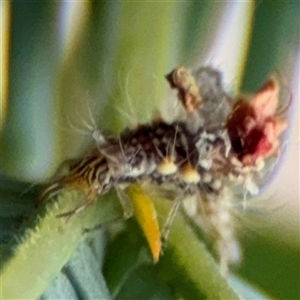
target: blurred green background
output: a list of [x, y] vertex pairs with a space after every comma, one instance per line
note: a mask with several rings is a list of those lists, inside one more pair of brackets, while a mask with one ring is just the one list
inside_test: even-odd
[[[28, 217], [32, 212], [34, 196], [18, 197], [32, 183], [43, 182], [52, 175], [64, 159], [80, 155], [92, 140], [86, 125], [92, 126], [94, 121], [101, 129], [118, 133], [127, 126], [150, 120], [154, 109], [166, 109], [171, 94], [163, 76], [180, 63], [194, 69], [201, 65], [211, 65], [223, 71], [224, 85], [229, 92], [235, 94], [239, 92], [252, 93], [259, 88], [270, 74], [275, 74], [282, 83], [282, 106], [287, 105], [290, 92], [293, 96], [287, 115], [290, 124], [279, 161], [263, 189], [260, 202], [261, 208], [241, 219], [240, 234], [245, 258], [236, 272], [245, 280], [272, 297], [279, 299], [300, 299], [299, 248], [299, 135], [299, 61], [300, 1], [273, 2], [267, 1], [225, 1], [221, 2], [199, 1], [118, 2], [86, 1], [71, 2], [67, 1], [6, 1], [1, 3], [1, 198], [1, 242], [4, 246], [20, 225], [20, 216]], [[142, 282], [151, 290], [151, 284], [160, 285], [155, 281], [151, 269], [134, 275], [134, 280], [122, 289], [129, 296], [135, 288], [133, 282]], [[161, 290], [165, 298], [169, 295], [164, 285]], [[23, 199], [31, 199], [26, 204]]]

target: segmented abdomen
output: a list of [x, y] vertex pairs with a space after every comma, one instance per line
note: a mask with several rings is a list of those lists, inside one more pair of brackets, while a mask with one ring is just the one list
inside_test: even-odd
[[207, 192], [218, 192], [222, 185], [222, 181], [230, 171], [228, 137], [221, 129], [212, 129], [208, 131], [201, 127], [197, 132], [191, 133], [184, 123], [177, 123], [167, 124], [163, 122], [156, 122], [151, 124], [140, 126], [134, 130], [125, 130], [119, 139], [110, 138], [91, 151], [80, 160], [70, 167], [70, 174], [63, 179], [63, 183], [68, 184], [84, 179], [89, 188], [96, 190], [98, 194], [102, 194], [112, 187], [131, 182], [148, 181], [158, 184], [171, 183], [189, 193], [194, 193], [199, 189], [203, 189]]

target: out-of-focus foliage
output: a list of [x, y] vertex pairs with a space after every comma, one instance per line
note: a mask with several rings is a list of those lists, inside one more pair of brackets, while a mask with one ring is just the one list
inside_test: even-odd
[[[299, 164], [297, 140], [299, 93], [299, 63], [300, 5], [298, 1], [276, 2], [211, 2], [207, 1], [173, 2], [82, 1], [76, 2], [15, 1], [1, 3], [1, 161], [0, 210], [1, 272], [4, 282], [0, 289], [8, 288], [13, 292], [2, 290], [3, 295], [13, 295], [18, 298], [32, 298], [44, 292], [42, 299], [82, 298], [155, 299], [200, 298], [236, 298], [231, 286], [246, 298], [263, 298], [262, 293], [256, 294], [255, 287], [277, 299], [298, 299], [300, 282], [299, 265], [299, 175], [296, 169]], [[289, 92], [294, 93], [289, 115], [290, 129], [288, 134], [290, 149], [281, 156], [273, 174], [278, 173], [277, 179], [270, 178], [268, 187], [263, 188], [261, 203], [269, 205], [255, 209], [253, 221], [245, 222], [246, 214], [239, 216], [244, 259], [236, 274], [251, 284], [242, 283], [236, 278], [230, 284], [220, 276], [216, 266], [196, 234], [192, 232], [188, 221], [179, 216], [171, 232], [170, 245], [158, 265], [152, 265], [146, 243], [135, 221], [127, 221], [125, 231], [111, 242], [103, 231], [98, 230], [82, 234], [83, 229], [108, 222], [108, 229], [116, 226], [113, 220], [121, 216], [119, 204], [113, 193], [102, 199], [69, 222], [54, 217], [58, 212], [72, 208], [78, 197], [68, 193], [59, 199], [36, 212], [34, 206], [37, 188], [27, 189], [31, 183], [42, 182], [52, 174], [64, 159], [77, 156], [91, 144], [91, 135], [87, 127], [97, 124], [100, 128], [117, 133], [125, 127], [151, 119], [153, 109], [169, 107], [169, 90], [163, 76], [179, 63], [192, 68], [205, 64], [213, 65], [223, 72], [225, 85], [229, 91], [236, 94], [240, 86], [244, 92], [255, 92], [271, 73], [278, 76], [283, 86], [282, 99], [283, 106], [288, 104]], [[165, 215], [169, 204], [155, 199], [159, 215]], [[42, 275], [33, 284], [28, 272]], [[281, 171], [289, 181], [284, 183]]]

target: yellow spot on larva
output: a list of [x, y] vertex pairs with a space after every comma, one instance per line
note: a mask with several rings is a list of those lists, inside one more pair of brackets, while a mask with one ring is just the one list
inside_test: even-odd
[[182, 168], [181, 172], [181, 176], [183, 180], [187, 183], [198, 183], [200, 180], [200, 174], [192, 167], [190, 163], [188, 163]]
[[172, 157], [165, 157], [162, 162], [157, 166], [157, 171], [162, 175], [168, 175], [176, 173], [177, 169], [178, 169]]

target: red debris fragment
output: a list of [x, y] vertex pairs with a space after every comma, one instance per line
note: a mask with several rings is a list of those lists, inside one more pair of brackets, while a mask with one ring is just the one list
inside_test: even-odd
[[279, 116], [277, 112], [279, 91], [279, 85], [277, 81], [271, 77], [254, 96], [250, 101], [243, 99], [238, 100], [234, 106], [231, 114], [228, 119], [226, 126], [231, 140], [233, 150], [237, 153], [239, 160], [245, 165], [253, 165], [260, 160], [268, 157], [273, 154], [277, 150], [279, 143], [278, 139], [280, 135], [287, 127], [287, 121]]

